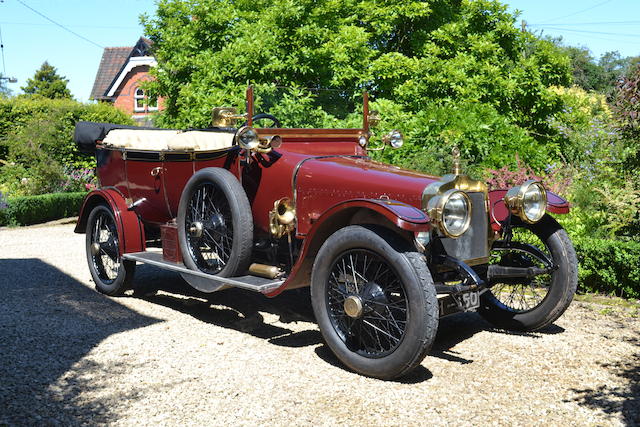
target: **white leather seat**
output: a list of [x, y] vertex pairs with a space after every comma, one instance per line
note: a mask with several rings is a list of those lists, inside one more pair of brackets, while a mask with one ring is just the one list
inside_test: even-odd
[[190, 131], [184, 132], [176, 130], [145, 130], [123, 129], [115, 129], [110, 131], [104, 139], [102, 143], [109, 147], [139, 150], [162, 151], [212, 151], [226, 149], [233, 146], [234, 138], [234, 133], [222, 132]]
[[104, 139], [103, 144], [111, 147], [120, 148], [146, 150], [158, 151], [167, 150], [169, 140], [176, 136], [179, 131], [175, 130], [143, 130], [121, 129], [115, 129], [110, 131]]
[[210, 151], [226, 149], [232, 147], [234, 140], [234, 134], [225, 132], [188, 131], [176, 135], [168, 141], [168, 149], [172, 150], [191, 151]]

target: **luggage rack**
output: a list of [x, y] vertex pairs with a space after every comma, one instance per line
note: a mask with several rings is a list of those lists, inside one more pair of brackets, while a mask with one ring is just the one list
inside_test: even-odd
[[156, 266], [165, 269], [210, 280], [217, 283], [223, 283], [230, 286], [263, 293], [267, 293], [279, 287], [285, 281], [281, 279], [274, 280], [251, 275], [232, 277], [222, 277], [205, 273], [200, 271], [187, 269], [183, 264], [164, 260], [161, 252], [144, 251], [144, 252], [127, 253], [123, 255], [123, 259], [134, 261]]

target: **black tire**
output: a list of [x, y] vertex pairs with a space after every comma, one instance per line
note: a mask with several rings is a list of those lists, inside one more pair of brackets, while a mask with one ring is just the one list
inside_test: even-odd
[[[180, 201], [177, 218], [179, 242], [184, 264], [190, 269], [226, 277], [241, 275], [247, 270], [250, 262], [253, 243], [253, 221], [251, 208], [246, 193], [235, 176], [226, 169], [216, 168], [205, 168], [193, 175], [184, 188]], [[204, 214], [188, 212], [196, 197], [201, 197], [209, 203]], [[189, 229], [199, 221], [203, 226], [202, 237], [194, 236]], [[207, 196], [208, 191], [212, 191], [211, 196]], [[215, 289], [201, 289], [206, 291]]]
[[[497, 327], [510, 330], [525, 331], [535, 331], [546, 327], [551, 324], [561, 316], [570, 304], [576, 291], [578, 278], [577, 269], [578, 264], [574, 248], [565, 230], [551, 216], [547, 215], [536, 224], [518, 224], [516, 229], [528, 230], [540, 243], [538, 248], [545, 252], [558, 268], [543, 277], [544, 282], [544, 295], [537, 296], [537, 301], [530, 293], [525, 296], [523, 291], [523, 300], [532, 299], [533, 303], [526, 306], [514, 308], [501, 295], [495, 285], [481, 296], [481, 303], [478, 311], [481, 316]], [[526, 284], [524, 280], [522, 285], [510, 285], [513, 293], [514, 286], [531, 287], [531, 283]], [[533, 289], [537, 293], [538, 283]], [[521, 259], [526, 261], [526, 256]], [[523, 266], [532, 266], [528, 264]]]
[[[407, 243], [392, 232], [381, 227], [353, 225], [343, 228], [331, 235], [321, 247], [315, 260], [312, 274], [311, 293], [312, 303], [316, 319], [325, 341], [339, 360], [353, 370], [361, 374], [382, 379], [392, 379], [403, 376], [420, 364], [432, 346], [438, 328], [439, 312], [436, 291], [424, 256], [415, 252]], [[345, 302], [347, 298], [360, 299], [362, 307], [359, 319], [346, 315], [347, 311], [340, 304], [340, 295]], [[351, 279], [345, 270], [337, 275], [343, 276], [342, 283], [335, 275], [346, 256], [350, 257], [355, 279]], [[344, 283], [344, 291], [340, 289]]]
[[110, 296], [115, 296], [123, 294], [125, 290], [129, 289], [135, 272], [135, 262], [121, 259], [119, 252], [120, 248], [120, 239], [117, 232], [115, 218], [110, 208], [105, 205], [98, 205], [90, 212], [87, 223], [86, 236], [86, 251], [88, 264], [91, 275], [98, 291]]

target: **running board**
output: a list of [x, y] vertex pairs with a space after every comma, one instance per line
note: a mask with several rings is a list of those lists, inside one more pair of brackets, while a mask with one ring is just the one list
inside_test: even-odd
[[232, 277], [221, 277], [194, 270], [190, 270], [183, 265], [169, 261], [163, 259], [162, 253], [146, 251], [145, 252], [127, 253], [123, 255], [123, 259], [134, 261], [156, 266], [165, 269], [181, 273], [206, 279], [216, 283], [223, 283], [227, 285], [258, 292], [266, 293], [279, 287], [285, 280], [274, 280], [251, 275]]

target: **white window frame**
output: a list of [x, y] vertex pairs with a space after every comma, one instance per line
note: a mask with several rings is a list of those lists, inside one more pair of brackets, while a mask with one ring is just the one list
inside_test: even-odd
[[[147, 104], [145, 91], [142, 88], [138, 87], [134, 89], [134, 112], [145, 112]], [[143, 102], [142, 108], [138, 106], [138, 101], [140, 100], [144, 101]], [[142, 94], [137, 93], [141, 90]]]

